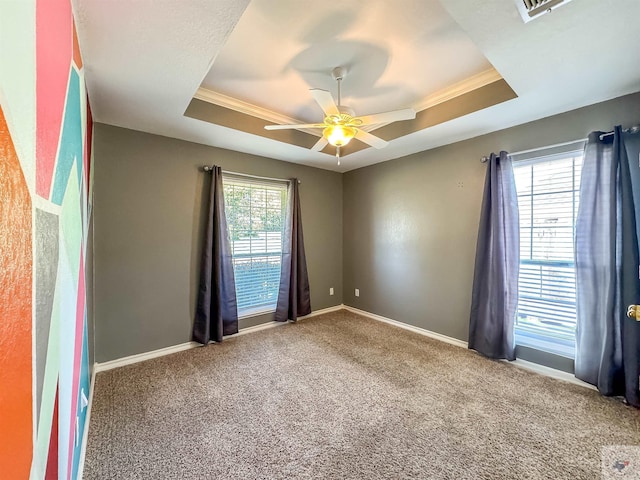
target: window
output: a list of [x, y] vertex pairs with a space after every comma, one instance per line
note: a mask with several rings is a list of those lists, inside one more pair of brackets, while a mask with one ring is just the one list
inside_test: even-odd
[[575, 220], [577, 215], [582, 157], [582, 150], [519, 161], [515, 157], [514, 170], [518, 199], [520, 222], [520, 258], [519, 295], [516, 322], [516, 343], [570, 357], [574, 357], [576, 318], [576, 289], [574, 255]]
[[244, 317], [275, 310], [279, 287], [286, 206], [287, 186], [285, 182], [269, 182], [224, 175], [223, 180], [226, 213], [231, 242], [239, 317]]

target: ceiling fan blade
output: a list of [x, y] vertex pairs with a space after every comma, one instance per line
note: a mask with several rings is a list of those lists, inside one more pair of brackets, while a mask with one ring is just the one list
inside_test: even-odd
[[311, 89], [310, 92], [325, 114], [325, 116], [334, 115], [339, 115], [340, 113], [331, 93], [328, 91], [320, 89]]
[[388, 142], [361, 129], [357, 129], [355, 137], [359, 140], [377, 149], [385, 148], [388, 144]]
[[376, 114], [368, 115], [357, 117], [353, 120], [358, 120], [362, 121], [362, 125], [389, 123], [397, 121], [415, 119], [416, 115], [415, 110], [410, 108], [406, 109], [392, 111]]
[[326, 126], [323, 124], [313, 123], [315, 124], [302, 124], [280, 125], [265, 125], [265, 130], [272, 130], [293, 129], [317, 128], [323, 128]]
[[328, 141], [323, 137], [318, 140], [318, 141], [311, 149], [312, 151], [316, 151], [319, 152], [323, 150], [328, 143]]

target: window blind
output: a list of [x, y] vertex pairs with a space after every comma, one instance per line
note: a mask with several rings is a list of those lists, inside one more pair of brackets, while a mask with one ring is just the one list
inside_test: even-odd
[[244, 316], [274, 309], [277, 301], [280, 277], [286, 203], [287, 186], [286, 182], [272, 182], [225, 175], [223, 179], [225, 202], [225, 209], [231, 242], [239, 316]]
[[516, 324], [516, 331], [574, 342], [576, 319], [575, 313], [576, 301], [574, 250], [575, 222], [578, 206], [582, 151], [573, 151], [513, 163], [518, 196], [520, 223], [520, 257], [519, 294]]

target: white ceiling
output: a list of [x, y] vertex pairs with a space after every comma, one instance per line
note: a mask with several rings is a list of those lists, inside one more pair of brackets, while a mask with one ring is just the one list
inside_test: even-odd
[[329, 2], [290, 0], [254, 0], [246, 10], [203, 82], [202, 87], [308, 123], [321, 121], [324, 115], [309, 93], [310, 87], [329, 90], [337, 97], [337, 86], [331, 75], [333, 67], [342, 66], [348, 70], [342, 85], [342, 103], [351, 107], [360, 115], [416, 106], [426, 97], [492, 68], [481, 52], [436, 0], [409, 1], [367, 0]]
[[[95, 121], [337, 171], [345, 171], [443, 145], [640, 90], [640, 29], [635, 20], [640, 19], [640, 0], [575, 0], [525, 25], [512, 0], [355, 0], [328, 2], [301, 0], [194, 0], [183, 2], [144, 0], [73, 0], [88, 89]], [[350, 71], [343, 83], [343, 102], [362, 114], [423, 105], [494, 68], [518, 94], [518, 98], [393, 140], [384, 150], [365, 149], [347, 156], [338, 167], [333, 156], [183, 116], [185, 110], [200, 86], [264, 110], [303, 121], [318, 122], [322, 114], [309, 97], [308, 88], [336, 89], [329, 72], [336, 65], [346, 65]]]

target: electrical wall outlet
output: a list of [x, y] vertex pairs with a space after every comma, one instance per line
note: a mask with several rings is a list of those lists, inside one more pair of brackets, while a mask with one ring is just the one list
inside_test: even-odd
[[358, 297], [359, 297], [360, 293], [359, 289], [355, 289], [355, 296]]
[[334, 295], [334, 289], [332, 286], [329, 290], [329, 293], [331, 296]]

